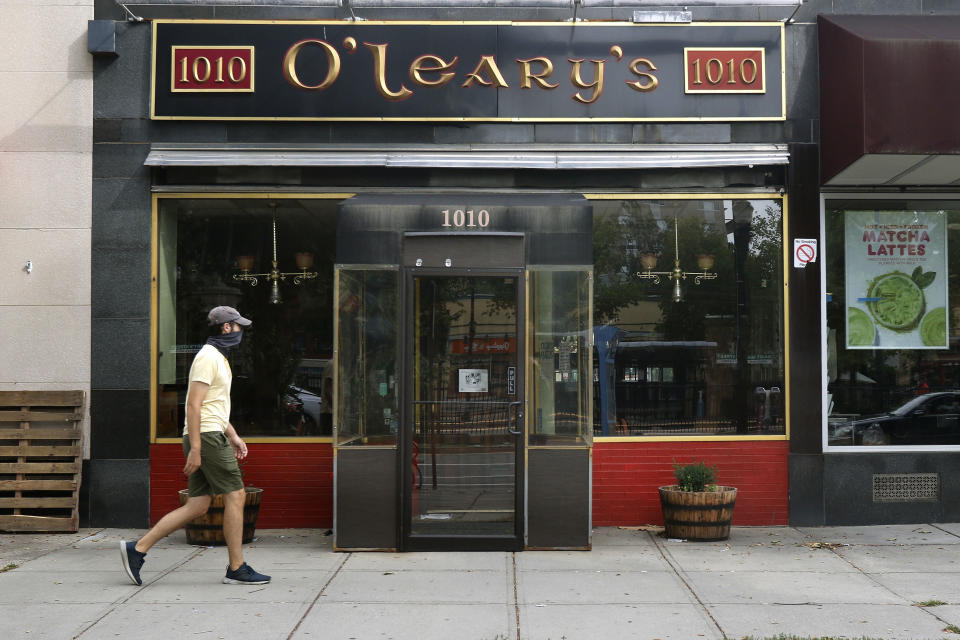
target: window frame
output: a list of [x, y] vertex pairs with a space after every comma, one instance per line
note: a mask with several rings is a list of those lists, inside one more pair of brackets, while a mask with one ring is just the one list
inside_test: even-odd
[[632, 193], [583, 193], [585, 198], [592, 201], [609, 200], [779, 200], [782, 208], [781, 232], [782, 236], [783, 308], [782, 327], [784, 339], [783, 349], [784, 365], [784, 433], [765, 435], [715, 435], [665, 436], [594, 436], [593, 443], [662, 442], [711, 442], [734, 441], [789, 441], [791, 432], [790, 337], [789, 324], [789, 290], [788, 286], [790, 277], [789, 260], [791, 252], [787, 246], [787, 233], [789, 216], [787, 195], [779, 191], [736, 191], [738, 192]]
[[[956, 201], [960, 210], [960, 193], [911, 192], [907, 193], [878, 191], [865, 192], [821, 191], [820, 199], [819, 243], [821, 247], [819, 259], [825, 265], [827, 250], [825, 235], [827, 202], [834, 200], [861, 200], [867, 203], [874, 201], [913, 200]], [[828, 416], [827, 412], [828, 372], [824, 365], [821, 376], [821, 434], [822, 450], [825, 454], [902, 453], [947, 452], [960, 451], [960, 445], [828, 445]], [[821, 269], [820, 297], [821, 327], [821, 361], [826, 365], [828, 352], [827, 337], [827, 311], [826, 296], [827, 290], [826, 269]]]
[[[150, 408], [149, 412], [150, 428], [150, 444], [180, 444], [183, 437], [158, 437], [157, 432], [159, 393], [159, 268], [159, 223], [160, 201], [165, 200], [191, 199], [225, 200], [290, 199], [343, 200], [353, 197], [354, 193], [334, 192], [287, 192], [281, 193], [224, 191], [218, 192], [155, 192], [151, 193], [151, 259], [150, 271], [151, 275], [150, 348]], [[332, 436], [252, 436], [243, 438], [247, 444], [268, 443], [332, 443]]]
[[[608, 193], [582, 192], [583, 197], [591, 201], [614, 200], [780, 200], [782, 209], [783, 297], [784, 373], [784, 414], [785, 430], [783, 434], [757, 435], [628, 436], [592, 436], [592, 443], [617, 442], [706, 442], [729, 441], [788, 441], [791, 433], [791, 422], [789, 302], [788, 292], [789, 276], [788, 262], [790, 255], [786, 239], [789, 212], [787, 196], [777, 191], [702, 192], [675, 193], [625, 192]], [[206, 191], [151, 192], [151, 299], [150, 346], [150, 444], [180, 444], [182, 437], [157, 437], [158, 402], [159, 306], [159, 219], [160, 201], [174, 199], [329, 199], [344, 200], [355, 196], [355, 192], [285, 192], [281, 193], [224, 191], [210, 192]], [[333, 436], [288, 437], [284, 436], [252, 436], [243, 440], [249, 443], [322, 443], [333, 444]], [[920, 447], [885, 447], [897, 451], [920, 451]], [[937, 446], [935, 450], [960, 450], [959, 446]], [[821, 235], [824, 216], [824, 200], [821, 196]], [[826, 418], [824, 414], [822, 429], [824, 443], [826, 439]], [[825, 303], [820, 312], [825, 323]], [[821, 345], [825, 353], [826, 345], [824, 337]], [[882, 447], [871, 447], [870, 451], [879, 451]], [[825, 396], [826, 387], [824, 382], [822, 400]], [[850, 198], [846, 194], [832, 196]], [[338, 409], [334, 406], [334, 417]], [[847, 447], [846, 452], [855, 448]]]

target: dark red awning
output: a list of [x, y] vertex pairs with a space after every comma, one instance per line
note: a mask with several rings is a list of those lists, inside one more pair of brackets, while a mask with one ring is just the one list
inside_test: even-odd
[[890, 185], [899, 186], [960, 184], [960, 16], [893, 16], [819, 16], [822, 182], [826, 185]]

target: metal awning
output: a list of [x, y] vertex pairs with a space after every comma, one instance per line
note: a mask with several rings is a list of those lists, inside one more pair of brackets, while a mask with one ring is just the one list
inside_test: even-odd
[[153, 144], [144, 164], [148, 166], [166, 167], [231, 166], [368, 167], [419, 168], [558, 169], [640, 169], [783, 165], [790, 161], [786, 145], [760, 144], [644, 145], [412, 145], [405, 146], [307, 145], [265, 146], [261, 145]]
[[818, 17], [819, 35], [822, 182], [829, 186], [937, 186], [960, 185], [960, 90], [953, 79], [960, 64], [960, 16], [853, 15], [849, 16], [822, 16]]
[[[442, 8], [468, 8], [515, 7], [570, 8], [574, 5], [574, 0], [349, 0], [345, 3], [344, 0], [130, 0], [122, 3], [131, 6], [158, 5], [242, 6], [270, 6], [285, 5], [307, 7], [328, 7], [341, 8], [346, 4], [358, 8], [421, 8], [425, 7]], [[685, 0], [683, 6], [799, 6], [803, 0]], [[651, 6], [662, 7], [671, 3], [660, 0], [580, 0], [583, 7], [644, 7]]]

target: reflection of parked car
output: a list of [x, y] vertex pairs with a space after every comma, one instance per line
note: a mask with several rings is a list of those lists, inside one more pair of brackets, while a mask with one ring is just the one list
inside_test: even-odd
[[299, 435], [303, 429], [305, 423], [304, 404], [296, 395], [286, 394], [283, 399], [282, 408], [282, 417], [285, 425], [292, 431]]
[[300, 404], [302, 408], [304, 424], [303, 424], [300, 435], [321, 435], [319, 431], [321, 423], [321, 410], [322, 400], [321, 396], [313, 392], [303, 388], [291, 385], [285, 398], [285, 402], [294, 399]]
[[913, 398], [890, 413], [828, 425], [828, 445], [841, 445], [960, 444], [960, 391], [949, 391], [924, 394]]
[[303, 403], [305, 415], [311, 419], [316, 424], [320, 424], [320, 415], [321, 395], [300, 387], [290, 386], [291, 391], [296, 394]]

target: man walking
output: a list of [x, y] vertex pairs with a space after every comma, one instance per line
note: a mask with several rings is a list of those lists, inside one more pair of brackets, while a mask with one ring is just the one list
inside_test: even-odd
[[243, 328], [252, 324], [232, 307], [219, 306], [209, 310], [208, 319], [212, 334], [195, 357], [190, 369], [183, 443], [186, 461], [183, 473], [188, 476], [189, 496], [186, 504], [167, 514], [145, 535], [137, 541], [120, 541], [122, 565], [133, 584], [142, 585], [140, 574], [147, 551], [157, 542], [206, 512], [214, 495], [225, 494], [223, 529], [228, 551], [229, 562], [222, 583], [259, 585], [270, 582], [271, 577], [259, 573], [244, 562], [242, 548], [243, 507], [245, 500], [245, 491], [237, 461], [247, 457], [247, 447], [229, 422], [231, 404], [230, 395], [232, 375], [226, 354], [241, 342]]

